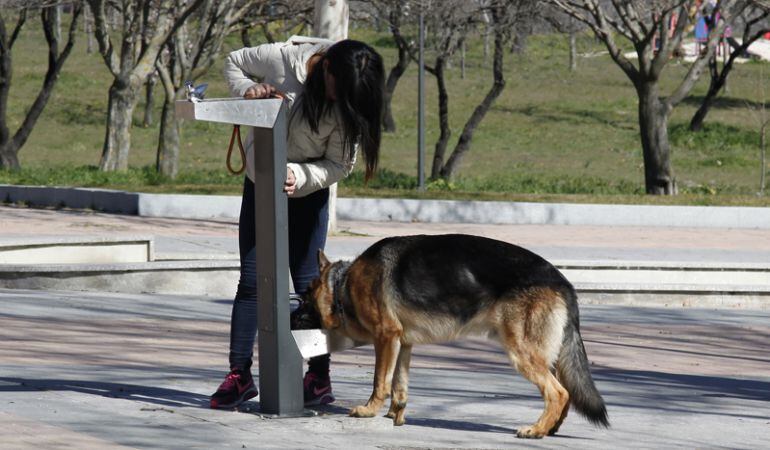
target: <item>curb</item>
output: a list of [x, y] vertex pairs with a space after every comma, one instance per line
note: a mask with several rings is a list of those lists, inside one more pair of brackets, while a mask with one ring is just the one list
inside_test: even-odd
[[[629, 226], [770, 229], [770, 208], [748, 207], [666, 206], [507, 202], [358, 198], [337, 198], [337, 218], [343, 220], [399, 222], [540, 225]], [[101, 189], [31, 186], [0, 185], [0, 200], [9, 203], [24, 203], [34, 206], [88, 209], [109, 213], [155, 217], [194, 219], [237, 219], [240, 211], [241, 196], [137, 193]]]

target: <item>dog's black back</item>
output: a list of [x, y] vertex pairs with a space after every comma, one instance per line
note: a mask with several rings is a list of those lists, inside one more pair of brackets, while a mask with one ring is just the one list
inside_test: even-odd
[[503, 298], [515, 297], [516, 293], [538, 287], [555, 288], [562, 292], [566, 301], [574, 300], [574, 292], [572, 286], [555, 267], [539, 256], [525, 249], [502, 241], [470, 235], [453, 234], [449, 235], [423, 235], [383, 239], [369, 248], [359, 258], [392, 261], [390, 281], [403, 302], [418, 310], [433, 313], [446, 314], [467, 321], [480, 311]]

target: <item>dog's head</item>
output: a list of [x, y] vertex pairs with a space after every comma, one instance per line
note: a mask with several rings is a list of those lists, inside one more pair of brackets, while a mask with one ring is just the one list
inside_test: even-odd
[[318, 257], [320, 276], [311, 282], [310, 287], [307, 292], [308, 298], [319, 314], [323, 328], [328, 329], [335, 329], [340, 327], [342, 323], [342, 313], [339, 301], [335, 301], [335, 286], [342, 275], [343, 267], [342, 262], [338, 262], [332, 263], [328, 260], [323, 251], [319, 250]]

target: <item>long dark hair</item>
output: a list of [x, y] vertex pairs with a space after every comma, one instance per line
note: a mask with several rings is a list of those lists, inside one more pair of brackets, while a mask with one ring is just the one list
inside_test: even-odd
[[[371, 47], [363, 42], [352, 40], [343, 40], [331, 46], [317, 63], [305, 82], [302, 103], [302, 112], [314, 132], [318, 132], [318, 124], [322, 116], [331, 112], [332, 107], [336, 105], [342, 117], [344, 153], [348, 158], [352, 157], [356, 143], [360, 144], [366, 164], [365, 180], [369, 180], [373, 175], [377, 167], [381, 137], [381, 120], [384, 84], [384, 68], [381, 56]], [[324, 61], [328, 61], [327, 71], [335, 78], [335, 101], [327, 100], [324, 74]]]

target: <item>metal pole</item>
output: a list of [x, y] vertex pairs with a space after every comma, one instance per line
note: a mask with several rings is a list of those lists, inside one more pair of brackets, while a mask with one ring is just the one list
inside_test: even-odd
[[424, 9], [421, 1], [419, 16], [419, 35], [418, 39], [419, 43], [418, 64], [418, 190], [422, 191], [425, 190], [425, 172], [424, 168], [425, 162], [425, 110], [424, 83]]
[[286, 106], [282, 103], [273, 128], [254, 128], [256, 254], [258, 305], [258, 331], [260, 406], [263, 413], [286, 416], [303, 414], [304, 408], [302, 390], [302, 358], [290, 330], [289, 321], [290, 308], [288, 290], [289, 282], [287, 197], [282, 190], [286, 174]]

